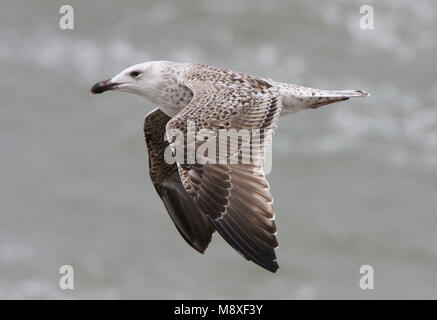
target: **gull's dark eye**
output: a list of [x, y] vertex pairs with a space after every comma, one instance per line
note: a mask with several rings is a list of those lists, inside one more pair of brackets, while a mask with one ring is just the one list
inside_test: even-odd
[[130, 74], [130, 76], [134, 78], [138, 77], [141, 73], [140, 71], [132, 71]]

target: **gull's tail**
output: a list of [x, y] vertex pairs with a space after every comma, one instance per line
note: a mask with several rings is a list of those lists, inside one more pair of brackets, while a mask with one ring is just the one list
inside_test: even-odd
[[347, 100], [351, 98], [369, 96], [370, 94], [362, 90], [322, 90], [299, 86], [288, 84], [281, 84], [280, 89], [283, 105], [281, 114], [293, 113], [310, 108], [315, 109], [321, 106], [333, 103]]

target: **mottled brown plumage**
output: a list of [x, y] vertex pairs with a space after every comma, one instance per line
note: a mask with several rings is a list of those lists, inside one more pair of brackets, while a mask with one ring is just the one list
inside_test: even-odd
[[[280, 115], [292, 114], [305, 109], [315, 109], [321, 106], [355, 97], [368, 96], [366, 92], [359, 90], [320, 90], [272, 80], [201, 64], [180, 63], [167, 61], [152, 61], [129, 67], [111, 79], [99, 82], [92, 87], [92, 93], [100, 93], [110, 90], [125, 91], [143, 96], [159, 107], [146, 117], [144, 129], [149, 155], [150, 176], [176, 227], [189, 244], [201, 252], [205, 251], [215, 228], [230, 245], [247, 259], [273, 272], [278, 269], [275, 252], [277, 245], [272, 196], [264, 172], [264, 150], [270, 143]], [[195, 162], [190, 162], [187, 141], [194, 139], [194, 154], [202, 147], [202, 143], [193, 138], [202, 130], [210, 130], [208, 141], [213, 141], [216, 152], [200, 155]], [[233, 150], [227, 145], [224, 156], [219, 145], [219, 140], [211, 139], [220, 135], [221, 130], [251, 130], [250, 136], [242, 136]], [[178, 164], [164, 162], [164, 153], [168, 144], [163, 137], [165, 132]], [[184, 138], [182, 142], [173, 136], [174, 131], [182, 132]], [[251, 151], [250, 162], [244, 162], [244, 153]], [[253, 148], [262, 146], [259, 152], [253, 153]], [[194, 131], [189, 130], [190, 124], [194, 124]], [[180, 157], [181, 149], [184, 154]]]
[[144, 124], [144, 131], [149, 161], [149, 174], [157, 192], [161, 198], [167, 210], [177, 229], [185, 240], [196, 250], [203, 253], [211, 240], [211, 235], [215, 230], [212, 224], [200, 210], [196, 204], [187, 193], [181, 182], [176, 163], [169, 164], [165, 161], [164, 156], [165, 151], [169, 145], [165, 137], [165, 127], [170, 118], [157, 108], [151, 112], [145, 117]]
[[[236, 250], [246, 258], [273, 272], [278, 269], [274, 249], [278, 244], [275, 236], [276, 230], [272, 205], [273, 200], [269, 189], [269, 185], [263, 173], [264, 155], [261, 153], [248, 164], [237, 163], [217, 164], [217, 158], [214, 164], [194, 164], [178, 163], [183, 185], [203, 212], [207, 215], [223, 238]], [[186, 74], [184, 83], [193, 93], [193, 99], [183, 110], [167, 123], [167, 132], [177, 129], [187, 135], [187, 123], [191, 122], [195, 124], [195, 134], [203, 129], [212, 130], [217, 137], [220, 129], [252, 129], [258, 132], [261, 144], [269, 143], [263, 130], [274, 131], [281, 109], [281, 103], [278, 90], [262, 80], [238, 74], [218, 72], [217, 68], [205, 66], [197, 66], [196, 70]], [[179, 150], [178, 139], [170, 142], [174, 151]], [[238, 153], [242, 153], [244, 140], [238, 144]]]

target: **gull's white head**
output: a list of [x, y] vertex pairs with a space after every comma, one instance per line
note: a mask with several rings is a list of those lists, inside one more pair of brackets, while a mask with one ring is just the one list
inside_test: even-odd
[[136, 94], [144, 97], [155, 103], [159, 103], [160, 92], [162, 88], [172, 82], [177, 82], [174, 68], [179, 64], [166, 61], [152, 61], [130, 66], [112, 78], [97, 83], [92, 87], [91, 92], [93, 94], [99, 94], [111, 90], [122, 91]]

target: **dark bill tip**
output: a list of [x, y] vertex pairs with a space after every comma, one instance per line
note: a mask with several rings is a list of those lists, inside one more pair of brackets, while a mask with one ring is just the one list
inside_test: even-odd
[[110, 82], [110, 79], [96, 83], [91, 89], [91, 94], [100, 94], [106, 91], [114, 89], [114, 85], [115, 86], [119, 83], [114, 83]]

